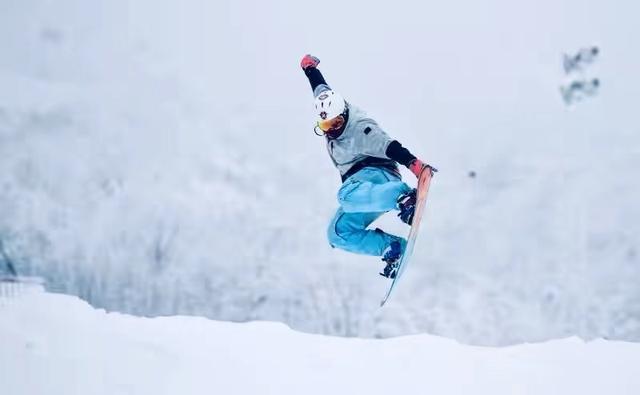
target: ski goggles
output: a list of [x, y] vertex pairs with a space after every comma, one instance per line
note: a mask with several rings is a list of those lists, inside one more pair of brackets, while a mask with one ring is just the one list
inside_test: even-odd
[[[316, 129], [316, 134], [322, 135], [323, 134], [327, 134], [337, 130], [341, 128], [345, 124], [345, 119], [343, 115], [339, 115], [331, 119], [318, 121], [316, 127], [313, 129]], [[319, 134], [318, 129], [320, 132]]]

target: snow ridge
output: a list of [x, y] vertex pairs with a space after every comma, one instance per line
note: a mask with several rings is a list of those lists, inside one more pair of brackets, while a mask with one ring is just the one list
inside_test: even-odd
[[97, 310], [75, 297], [39, 292], [12, 299], [11, 303], [0, 306], [0, 380], [4, 393], [15, 395], [48, 394], [52, 395], [99, 394], [197, 394], [214, 393], [237, 394], [325, 394], [329, 393], [404, 394], [563, 394], [637, 394], [640, 389], [637, 367], [640, 362], [640, 344], [600, 340], [585, 342], [574, 337], [542, 343], [499, 348], [489, 348], [464, 345], [451, 340], [429, 335], [408, 336], [384, 340], [342, 338], [299, 333], [282, 324], [269, 322], [233, 323], [214, 321], [196, 317], [175, 317], [143, 318]]

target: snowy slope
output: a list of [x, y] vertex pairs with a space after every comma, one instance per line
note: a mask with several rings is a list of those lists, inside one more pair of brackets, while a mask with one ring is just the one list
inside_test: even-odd
[[[0, 16], [0, 238], [21, 273], [45, 276], [53, 289], [77, 295], [98, 307], [142, 315], [192, 314], [233, 321], [258, 319], [284, 322], [304, 331], [352, 336], [381, 337], [427, 332], [478, 344], [507, 344], [570, 336], [640, 340], [640, 191], [636, 168], [640, 165], [640, 135], [635, 98], [640, 96], [637, 1], [483, 1], [326, 2], [321, 16], [313, 3], [283, 1], [156, 1], [6, 0]], [[365, 109], [415, 154], [439, 167], [415, 261], [388, 309], [376, 309], [386, 283], [378, 274], [380, 261], [329, 249], [324, 231], [336, 207], [335, 192], [339, 184], [321, 141], [312, 134], [311, 94], [297, 63], [306, 51], [319, 55], [327, 80], [347, 98]], [[603, 55], [591, 72], [603, 81], [601, 96], [567, 111], [558, 94], [561, 53], [592, 44], [600, 45]], [[376, 224], [398, 232], [407, 231], [392, 215]]]
[[530, 394], [637, 394], [640, 389], [637, 367], [640, 362], [640, 344], [599, 340], [586, 343], [575, 338], [502, 348], [469, 347], [437, 336], [419, 335], [383, 340], [348, 339], [298, 333], [281, 324], [266, 322], [228, 323], [190, 317], [141, 318], [96, 310], [75, 297], [42, 293], [31, 293], [0, 305], [0, 379], [3, 395], [138, 394], [322, 394], [335, 393], [390, 394]]

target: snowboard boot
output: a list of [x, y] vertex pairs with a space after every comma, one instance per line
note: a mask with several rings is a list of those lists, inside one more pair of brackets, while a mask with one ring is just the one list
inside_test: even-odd
[[393, 279], [396, 277], [402, 251], [401, 245], [399, 241], [392, 241], [390, 245], [384, 251], [382, 259], [386, 264], [382, 272], [378, 274], [388, 278]]
[[408, 192], [404, 193], [398, 197], [397, 202], [397, 207], [400, 211], [397, 216], [406, 224], [411, 225], [413, 218], [416, 204], [417, 200], [417, 190], [414, 188]]

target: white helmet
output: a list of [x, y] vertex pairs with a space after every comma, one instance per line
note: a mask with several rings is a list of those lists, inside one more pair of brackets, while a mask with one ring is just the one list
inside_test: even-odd
[[346, 103], [343, 97], [338, 93], [332, 90], [328, 90], [321, 93], [315, 100], [315, 109], [318, 122], [330, 120], [344, 113], [346, 108]]

